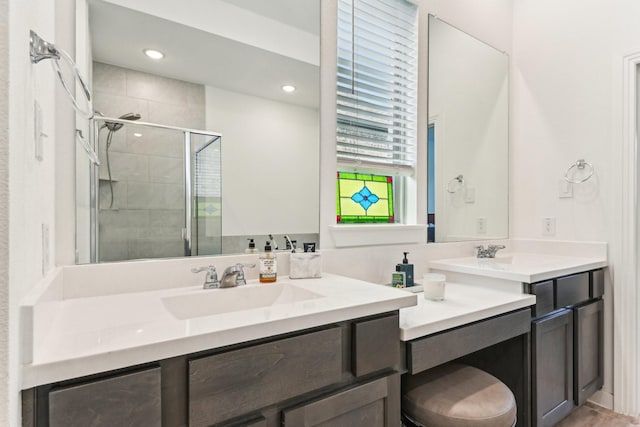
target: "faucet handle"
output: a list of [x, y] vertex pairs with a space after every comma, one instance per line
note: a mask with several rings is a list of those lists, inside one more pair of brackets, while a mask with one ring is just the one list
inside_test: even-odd
[[244, 273], [244, 267], [253, 268], [255, 268], [256, 264], [254, 263], [237, 263], [235, 266], [238, 272], [236, 277], [236, 281], [237, 285], [246, 285], [246, 281]]
[[216, 268], [212, 265], [210, 265], [205, 267], [193, 268], [191, 270], [192, 273], [199, 273], [203, 271], [206, 271], [205, 281], [203, 287], [206, 289], [219, 287], [219, 282], [217, 276]]

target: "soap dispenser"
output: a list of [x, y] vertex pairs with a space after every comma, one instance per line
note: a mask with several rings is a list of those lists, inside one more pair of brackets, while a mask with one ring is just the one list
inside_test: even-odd
[[405, 272], [405, 286], [408, 287], [414, 286], [414, 268], [413, 264], [410, 264], [407, 258], [408, 252], [403, 252], [404, 256], [402, 263], [396, 264], [396, 272]]
[[253, 254], [256, 253], [254, 238], [248, 238], [249, 242], [248, 247], [245, 251], [245, 253], [249, 254]]
[[264, 253], [261, 254], [259, 258], [259, 282], [264, 283], [268, 283], [275, 282], [277, 278], [277, 262], [276, 255], [272, 251], [271, 243], [267, 241], [264, 248]]

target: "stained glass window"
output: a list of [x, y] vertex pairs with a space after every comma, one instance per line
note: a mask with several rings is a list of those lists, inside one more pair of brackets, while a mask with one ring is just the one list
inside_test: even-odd
[[337, 172], [337, 189], [336, 193], [337, 203], [337, 223], [394, 223], [393, 195], [393, 180], [391, 176], [342, 172]]

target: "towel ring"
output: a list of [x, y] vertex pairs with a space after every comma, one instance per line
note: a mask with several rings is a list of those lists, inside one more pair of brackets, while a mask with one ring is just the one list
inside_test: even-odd
[[[574, 184], [579, 184], [584, 182], [591, 178], [594, 172], [594, 167], [588, 162], [583, 159], [578, 159], [574, 164], [569, 167], [565, 173], [564, 178], [568, 182]], [[579, 180], [569, 178], [569, 173], [575, 168], [581, 171], [588, 167], [588, 174], [583, 178]]]
[[[446, 187], [447, 192], [453, 194], [457, 192], [464, 183], [464, 179], [462, 174], [460, 174], [453, 178], [449, 181]], [[454, 188], [453, 191], [451, 186], [453, 182], [454, 185], [456, 181], [458, 184], [455, 189]]]
[[[62, 86], [77, 112], [85, 118], [90, 119], [94, 118], [94, 112], [89, 89], [74, 61], [64, 50], [57, 48], [52, 44], [47, 42], [31, 29], [30, 34], [30, 54], [31, 62], [35, 64], [45, 59], [52, 59], [52, 66], [59, 79]], [[83, 95], [86, 99], [86, 109], [82, 108], [65, 81], [63, 77], [59, 61], [63, 59], [73, 70], [75, 74], [75, 78], [81, 86]]]
[[81, 145], [84, 149], [90, 161], [97, 166], [101, 166], [97, 155], [93, 148], [89, 145], [88, 141], [84, 138], [83, 133], [80, 129], [76, 129], [76, 139]]

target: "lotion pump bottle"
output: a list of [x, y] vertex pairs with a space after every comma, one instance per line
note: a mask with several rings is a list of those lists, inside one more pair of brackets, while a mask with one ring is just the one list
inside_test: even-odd
[[256, 253], [254, 238], [248, 238], [249, 242], [248, 247], [245, 251], [245, 253], [249, 254], [253, 254]]
[[260, 254], [259, 261], [259, 281], [262, 283], [268, 283], [275, 282], [277, 278], [277, 260], [276, 256], [273, 252], [269, 241], [267, 241], [264, 249], [264, 253]]
[[405, 272], [405, 283], [406, 287], [414, 286], [414, 266], [408, 262], [407, 255], [410, 252], [403, 252], [404, 256], [401, 265], [400, 263], [396, 265], [396, 272]]

